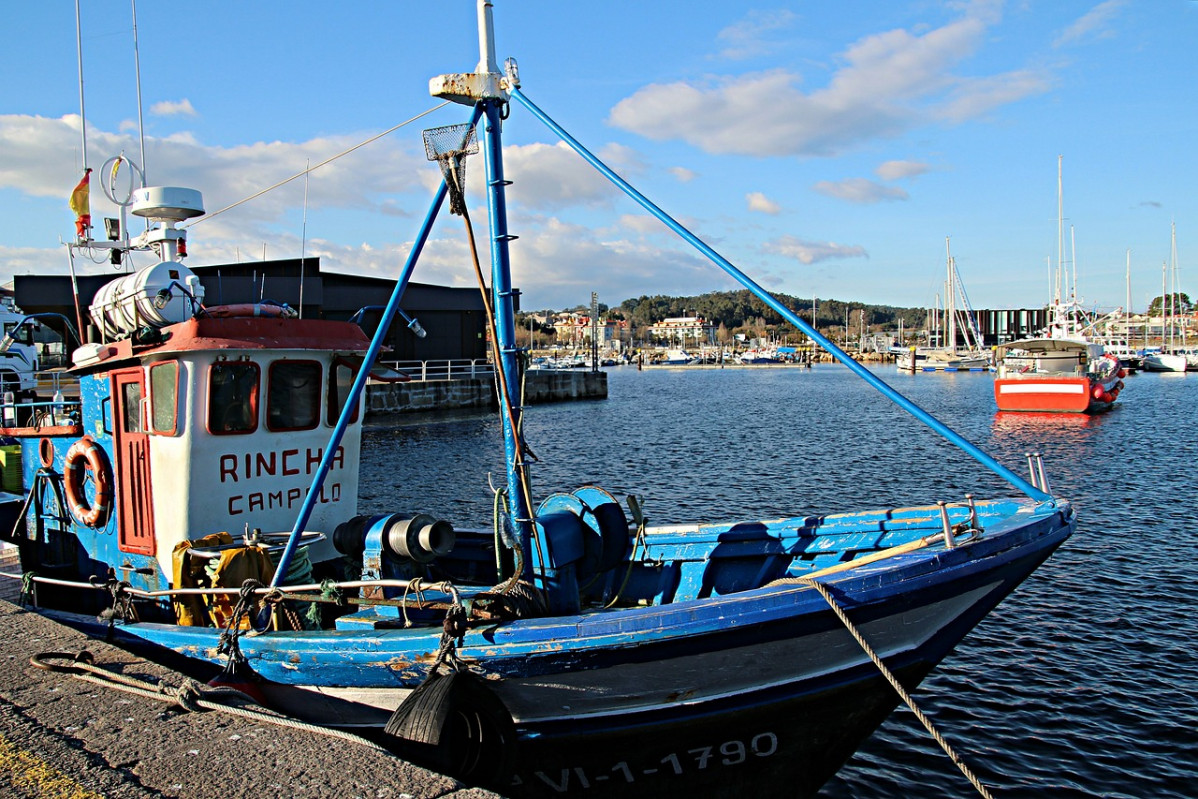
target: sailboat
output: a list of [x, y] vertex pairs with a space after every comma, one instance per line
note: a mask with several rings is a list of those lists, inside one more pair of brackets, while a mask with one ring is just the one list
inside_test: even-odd
[[998, 411], [1093, 413], [1107, 411], [1113, 406], [1124, 386], [1122, 378], [1128, 374], [1117, 356], [1105, 352], [1103, 344], [1093, 338], [1094, 325], [1076, 299], [1076, 275], [1067, 300], [1062, 295], [1067, 278], [1064, 262], [1062, 160], [1058, 157], [1058, 259], [1048, 326], [1040, 336], [1007, 342], [995, 350], [996, 376], [994, 383], [994, 395]]
[[[437, 76], [429, 90], [470, 110], [467, 123], [425, 131], [425, 144], [442, 168], [442, 177], [373, 339], [350, 323], [206, 305], [183, 261], [178, 217], [204, 213], [198, 192], [145, 187], [134, 209], [156, 225], [142, 243], [163, 260], [90, 310], [106, 332], [73, 355], [81, 395], [46, 417], [49, 403], [25, 403], [0, 432], [20, 440], [25, 492], [12, 538], [20, 551], [25, 603], [36, 612], [154, 656], [173, 656], [236, 678], [263, 701], [298, 718], [329, 726], [369, 726], [402, 755], [509, 796], [668, 796], [813, 795], [942, 658], [1073, 533], [1076, 515], [1069, 501], [1052, 495], [1042, 465], [1025, 480], [882, 381], [612, 171], [524, 94], [514, 60], [496, 65], [491, 2], [478, 0], [480, 60], [474, 72]], [[780, 518], [647, 522], [638, 501], [591, 485], [538, 497], [530, 475], [514, 320], [502, 142], [504, 120], [521, 108], [544, 123], [604, 175], [872, 387], [1011, 486], [1000, 496]], [[484, 150], [492, 273], [487, 295], [506, 467], [492, 520], [464, 524], [420, 512], [420, 496], [390, 515], [360, 515], [356, 495], [365, 383], [436, 218], [444, 206], [469, 221], [462, 171], [468, 155]]]
[[[946, 332], [940, 345], [921, 348], [912, 347], [897, 354], [895, 363], [900, 371], [963, 371], [980, 372], [987, 371], [990, 366], [990, 355], [982, 346], [981, 335], [951, 253], [950, 239], [946, 237], [946, 260], [945, 305], [943, 315], [943, 325], [938, 327]], [[964, 321], [964, 334], [968, 346], [962, 348], [957, 344], [958, 326], [960, 321]], [[958, 298], [963, 306], [960, 310], [957, 306]]]
[[1144, 370], [1158, 372], [1184, 372], [1191, 368], [1198, 369], [1198, 356], [1191, 366], [1184, 343], [1184, 333], [1180, 346], [1177, 339], [1177, 329], [1178, 325], [1176, 303], [1178, 298], [1177, 289], [1177, 266], [1176, 225], [1171, 223], [1171, 257], [1170, 264], [1162, 264], [1162, 292], [1161, 296], [1162, 340], [1160, 350], [1146, 353], [1144, 360]]
[[1130, 322], [1131, 294], [1131, 254], [1129, 249], [1126, 256], [1125, 285], [1125, 304], [1094, 324], [1097, 330], [1100, 324], [1104, 325], [1106, 332], [1100, 339], [1105, 353], [1117, 357], [1122, 367], [1129, 373], [1137, 372], [1143, 368], [1143, 354], [1131, 345]]

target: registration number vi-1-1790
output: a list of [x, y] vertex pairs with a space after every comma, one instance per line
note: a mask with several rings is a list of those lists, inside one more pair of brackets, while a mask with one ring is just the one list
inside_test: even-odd
[[778, 751], [778, 737], [770, 731], [755, 736], [747, 742], [742, 740], [729, 740], [715, 745], [698, 747], [667, 754], [655, 763], [635, 766], [624, 760], [615, 763], [608, 769], [596, 768], [568, 767], [554, 773], [539, 771], [533, 772], [534, 777], [558, 793], [582, 790], [612, 782], [618, 783], [632, 783], [643, 777], [677, 776], [708, 769], [741, 765], [755, 758], [768, 758]]

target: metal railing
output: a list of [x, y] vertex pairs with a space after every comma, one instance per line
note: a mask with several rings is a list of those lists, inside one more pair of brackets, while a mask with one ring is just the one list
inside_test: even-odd
[[494, 374], [493, 365], [486, 359], [444, 359], [442, 360], [416, 361], [386, 361], [380, 360], [376, 366], [375, 372], [379, 374], [380, 368], [403, 375], [413, 381], [436, 381], [477, 378], [484, 379], [492, 379]]

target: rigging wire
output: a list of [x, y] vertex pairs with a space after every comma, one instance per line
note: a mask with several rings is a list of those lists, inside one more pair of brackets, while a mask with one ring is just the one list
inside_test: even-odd
[[258, 192], [223, 208], [202, 217], [197, 217], [179, 227], [185, 229], [204, 221], [209, 220], [223, 213], [257, 198], [298, 178], [305, 175], [389, 134], [448, 105], [450, 101], [445, 101], [346, 150]]

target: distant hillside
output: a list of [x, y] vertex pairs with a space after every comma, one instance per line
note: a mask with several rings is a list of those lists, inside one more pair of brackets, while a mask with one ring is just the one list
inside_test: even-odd
[[[783, 318], [747, 290], [726, 292], [715, 292], [689, 297], [647, 296], [626, 300], [618, 307], [608, 310], [609, 317], [626, 319], [636, 328], [651, 325], [668, 317], [699, 316], [734, 333], [742, 331], [763, 331], [783, 325]], [[847, 315], [853, 328], [860, 325], [859, 312], [864, 312], [865, 328], [897, 328], [900, 318], [907, 327], [922, 327], [926, 318], [926, 310], [873, 305], [829, 299], [816, 299], [815, 324], [816, 328], [844, 327]], [[779, 293], [778, 300], [807, 321], [811, 320], [812, 298], [798, 298]]]

